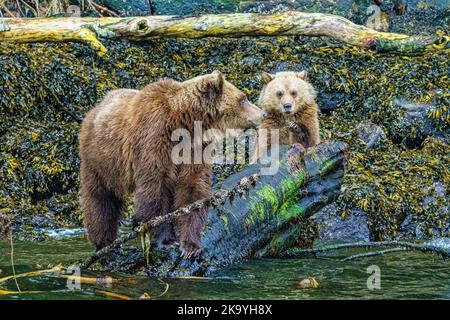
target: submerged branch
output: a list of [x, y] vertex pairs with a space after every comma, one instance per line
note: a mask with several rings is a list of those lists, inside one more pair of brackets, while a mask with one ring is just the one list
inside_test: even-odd
[[352, 255], [348, 257], [342, 259], [340, 260], [344, 262], [347, 261], [356, 260], [356, 259], [369, 257], [387, 254], [388, 253], [403, 251], [407, 251], [408, 249], [404, 247], [399, 247], [397, 248], [392, 248], [383, 250], [375, 251], [368, 252], [359, 254]]
[[[406, 250], [437, 253], [445, 257], [450, 257], [450, 249], [425, 243], [423, 244], [419, 244], [401, 241], [383, 241], [379, 242], [365, 242], [349, 243], [337, 244], [305, 249], [296, 248], [290, 249], [279, 255], [284, 258], [298, 258], [310, 255], [315, 255], [321, 253], [345, 249], [365, 248], [384, 247], [396, 246], [395, 251]], [[352, 256], [345, 259], [351, 260], [356, 258], [374, 255], [374, 254], [369, 253]], [[381, 254], [394, 251], [395, 250], [385, 251], [381, 253]], [[376, 254], [380, 254], [377, 250]]]

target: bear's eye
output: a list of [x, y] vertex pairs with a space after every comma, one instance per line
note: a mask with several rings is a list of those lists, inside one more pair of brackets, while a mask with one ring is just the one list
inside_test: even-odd
[[248, 99], [249, 98], [245, 97], [241, 100], [241, 105], [244, 106], [248, 104]]
[[278, 91], [276, 94], [278, 98], [280, 98], [285, 94], [281, 91]]
[[294, 98], [297, 96], [297, 91], [292, 91], [291, 94]]

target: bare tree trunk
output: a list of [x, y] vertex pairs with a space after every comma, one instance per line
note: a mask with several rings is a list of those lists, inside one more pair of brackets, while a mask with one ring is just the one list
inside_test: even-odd
[[292, 11], [268, 15], [245, 13], [207, 15], [195, 17], [161, 16], [136, 17], [68, 18], [37, 18], [33, 19], [19, 18], [6, 18], [0, 19], [0, 40], [11, 42], [62, 41], [78, 41], [87, 43], [101, 55], [106, 54], [106, 49], [99, 40], [100, 38], [119, 39], [123, 38], [135, 41], [142, 41], [157, 37], [202, 38], [207, 37], [279, 36], [308, 36], [315, 37], [324, 36], [341, 41], [345, 43], [381, 52], [390, 51], [406, 53], [414, 53], [426, 50], [444, 50], [450, 38], [445, 36], [441, 38], [435, 35], [425, 36], [410, 36], [402, 34], [380, 32], [354, 23], [340, 16], [320, 13], [308, 13]]

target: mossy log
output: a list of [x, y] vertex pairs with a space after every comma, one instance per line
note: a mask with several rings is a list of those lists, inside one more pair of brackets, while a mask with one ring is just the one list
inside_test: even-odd
[[157, 37], [170, 37], [193, 38], [216, 37], [271, 36], [309, 36], [313, 37], [324, 36], [341, 41], [345, 43], [381, 52], [392, 51], [407, 53], [412, 53], [430, 50], [448, 49], [449, 36], [410, 36], [403, 34], [379, 32], [361, 25], [355, 24], [341, 16], [319, 13], [307, 13], [295, 11], [265, 15], [261, 14], [243, 13], [208, 15], [193, 17], [170, 16], [126, 17], [78, 18], [6, 18], [0, 19], [0, 40], [12, 42], [61, 41], [78, 41], [87, 43], [101, 55], [107, 53], [99, 38], [122, 39], [127, 39], [135, 41], [142, 41]]
[[[293, 246], [301, 240], [301, 221], [313, 214], [319, 209], [336, 198], [339, 193], [348, 154], [348, 146], [342, 142], [328, 140], [305, 152], [303, 148], [292, 147], [286, 152], [287, 147], [281, 150], [284, 154], [280, 162], [281, 166], [275, 175], [261, 175], [254, 188], [250, 188], [248, 194], [242, 198], [237, 197], [232, 201], [227, 201], [220, 207], [210, 209], [207, 224], [202, 236], [203, 254], [195, 259], [181, 259], [177, 244], [165, 250], [149, 247], [137, 239], [133, 239], [110, 251], [89, 267], [93, 269], [104, 269], [129, 273], [144, 269], [148, 275], [163, 276], [204, 276], [247, 258], [266, 256], [275, 256]], [[222, 183], [221, 189], [231, 189], [243, 178], [260, 173], [261, 165], [255, 164], [247, 167], [242, 171], [231, 176]], [[144, 235], [142, 239], [149, 239]]]

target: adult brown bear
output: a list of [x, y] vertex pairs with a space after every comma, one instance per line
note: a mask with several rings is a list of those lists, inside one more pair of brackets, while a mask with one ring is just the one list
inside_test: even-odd
[[[211, 74], [202, 76], [183, 82], [166, 79], [151, 84], [139, 91], [126, 89], [115, 90], [107, 94], [103, 101], [88, 113], [82, 124], [80, 133], [81, 183], [81, 207], [84, 214], [84, 224], [87, 229], [89, 238], [99, 249], [113, 242], [116, 238], [125, 194], [134, 192], [136, 204], [136, 220], [141, 221], [165, 214], [211, 195], [211, 164], [175, 164], [171, 158], [171, 152], [177, 142], [172, 141], [171, 136], [174, 130], [184, 129], [193, 134], [195, 121], [201, 121], [204, 130], [212, 128], [222, 129], [231, 128], [243, 129], [252, 127], [262, 119], [264, 112], [249, 102], [245, 94], [230, 83], [226, 81], [220, 72], [215, 71]], [[207, 209], [185, 215], [177, 221], [177, 232], [183, 257], [195, 256], [201, 252], [200, 236], [207, 214]], [[171, 224], [164, 224], [158, 231], [158, 243], [166, 243], [173, 238]]]

